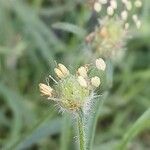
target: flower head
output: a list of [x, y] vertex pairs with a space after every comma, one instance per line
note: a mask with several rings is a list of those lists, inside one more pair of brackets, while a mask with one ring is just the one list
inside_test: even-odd
[[61, 110], [65, 110], [69, 111], [74, 112], [78, 111], [80, 108], [84, 107], [85, 104], [93, 94], [96, 88], [98, 88], [100, 84], [100, 78], [96, 76], [91, 78], [87, 71], [89, 69], [94, 67], [97, 71], [98, 72], [100, 71], [93, 65], [87, 67], [82, 66], [77, 69], [77, 74], [75, 75], [71, 74], [67, 68], [62, 64], [58, 64], [58, 67], [54, 69], [55, 72], [59, 80], [57, 81], [53, 78], [50, 76], [55, 82], [53, 88], [48, 85], [46, 85], [42, 83], [39, 84], [39, 88], [42, 95], [47, 97], [47, 98], [52, 100], [56, 102], [57, 104], [61, 109]]
[[[115, 62], [119, 60], [124, 56], [125, 50], [125, 46], [126, 42], [129, 37], [129, 31], [130, 24], [135, 24], [138, 29], [140, 28], [142, 24], [138, 16], [138, 11], [142, 6], [142, 1], [140, 0], [123, 0], [119, 1], [115, 0], [94, 0], [90, 2], [91, 6], [93, 1], [93, 10], [98, 13], [97, 14], [97, 15], [102, 14], [102, 15], [103, 16], [98, 18], [99, 23], [96, 27], [94, 31], [93, 31], [86, 37], [86, 41], [89, 45], [96, 55], [106, 58], [110, 58], [111, 59]], [[99, 12], [103, 11], [102, 12], [102, 13]]]
[[104, 57], [105, 58], [109, 58], [118, 60], [118, 59], [123, 53], [122, 49], [124, 49], [125, 42], [128, 36], [127, 37], [127, 32], [128, 31], [124, 30], [123, 23], [124, 22], [117, 18], [111, 18], [111, 19], [107, 17], [102, 20], [101, 20], [100, 24], [95, 30], [93, 34], [94, 34], [91, 41], [88, 43], [90, 44], [93, 51], [100, 56]]

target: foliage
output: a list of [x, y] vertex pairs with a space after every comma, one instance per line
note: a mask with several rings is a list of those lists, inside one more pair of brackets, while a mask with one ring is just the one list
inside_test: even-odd
[[[85, 35], [93, 30], [96, 24], [96, 14], [91, 11], [88, 6], [87, 1], [75, 0], [77, 1], [59, 0], [0, 0], [0, 77], [0, 149], [39, 149], [46, 150], [50, 149], [57, 150], [75, 149], [76, 139], [72, 128], [71, 127], [72, 121], [69, 116], [58, 114], [52, 102], [41, 98], [38, 88], [38, 84], [44, 80], [44, 77], [54, 73], [53, 69], [56, 62], [63, 62], [69, 66], [70, 70], [79, 67], [82, 62], [87, 62], [89, 55], [88, 47], [85, 47]], [[148, 0], [143, 0], [144, 6], [140, 14], [142, 18], [142, 28], [134, 33], [134, 37], [128, 41], [126, 54], [122, 61], [114, 66], [114, 77], [113, 86], [109, 86], [110, 90], [106, 99], [102, 101], [100, 110], [94, 108], [98, 122], [94, 118], [90, 118], [97, 125], [96, 129], [90, 126], [87, 136], [94, 140], [93, 150], [106, 150], [119, 148], [120, 149], [135, 149], [148, 150], [150, 146], [149, 142], [150, 132], [149, 124], [150, 116], [149, 110], [150, 106], [150, 93], [149, 89], [150, 77], [150, 45], [149, 41], [150, 37], [149, 22], [150, 5]], [[95, 130], [95, 138], [92, 137]], [[107, 87], [103, 86], [103, 90]]]

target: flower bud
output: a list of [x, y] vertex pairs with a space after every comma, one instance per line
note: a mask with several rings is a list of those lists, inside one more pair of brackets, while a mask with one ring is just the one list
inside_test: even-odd
[[105, 61], [101, 58], [98, 59], [97, 58], [95, 63], [97, 68], [97, 69], [102, 70], [104, 71], [106, 67], [106, 65]]
[[126, 10], [125, 10], [121, 12], [121, 16], [122, 20], [127, 20], [128, 14]]
[[129, 27], [129, 23], [127, 23], [129, 22], [125, 23], [125, 29], [127, 30]]
[[102, 4], [105, 4], [109, 1], [105, 0], [100, 0], [98, 1]]
[[133, 21], [136, 22], [137, 22], [138, 18], [138, 17], [135, 13], [132, 17]]
[[78, 70], [77, 73], [81, 76], [85, 78], [87, 77], [87, 71], [86, 67], [81, 66]]
[[109, 6], [107, 9], [107, 13], [110, 17], [111, 16], [114, 14], [114, 10], [113, 7]]
[[125, 5], [127, 2], [127, 0], [122, 0], [122, 1]]
[[61, 79], [65, 77], [63, 73], [62, 73], [60, 69], [56, 68], [54, 68], [54, 71], [59, 78]]
[[91, 78], [91, 82], [94, 87], [99, 87], [100, 83], [100, 78], [96, 76]]
[[69, 75], [69, 71], [63, 64], [59, 63], [58, 65], [58, 69], [60, 69], [60, 70], [63, 74], [64, 76], [68, 76]]
[[94, 5], [94, 9], [96, 12], [100, 12], [102, 7], [100, 3], [96, 2]]
[[138, 8], [142, 6], [142, 2], [140, 0], [136, 0], [135, 3], [134, 3], [137, 8]]
[[117, 9], [117, 4], [116, 0], [111, 0], [110, 2], [111, 6], [113, 9]]
[[81, 76], [78, 76], [78, 79], [77, 79], [79, 83], [81, 86], [86, 88], [87, 87], [87, 83], [85, 79]]
[[127, 10], [131, 10], [132, 9], [132, 5], [131, 1], [127, 1], [125, 5], [126, 5]]
[[141, 22], [142, 21], [138, 20], [136, 22], [137, 29], [139, 29], [141, 26]]
[[41, 83], [40, 82], [39, 87], [40, 91], [43, 96], [46, 96], [51, 97], [52, 95], [52, 93], [53, 89], [49, 86], [45, 84]]

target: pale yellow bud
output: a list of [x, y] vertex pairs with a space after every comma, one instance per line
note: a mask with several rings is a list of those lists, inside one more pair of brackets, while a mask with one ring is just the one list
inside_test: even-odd
[[131, 1], [127, 1], [125, 5], [126, 5], [127, 10], [131, 10], [132, 9], [132, 5]]
[[102, 7], [100, 3], [96, 2], [94, 5], [94, 9], [96, 12], [100, 12]]
[[81, 76], [78, 76], [77, 80], [82, 87], [86, 88], [87, 87], [87, 83], [85, 79]]
[[68, 76], [69, 75], [69, 71], [63, 64], [59, 63], [58, 65], [58, 69], [60, 69], [60, 70], [63, 74], [64, 76]]
[[127, 2], [127, 0], [122, 0], [122, 1], [125, 5]]
[[128, 14], [126, 10], [125, 10], [121, 12], [121, 16], [122, 20], [127, 20]]
[[98, 59], [97, 58], [95, 62], [97, 69], [105, 71], [104, 70], [106, 69], [106, 65], [105, 61], [101, 58]]
[[129, 23], [125, 23], [125, 29], [127, 30], [129, 27]]
[[109, 1], [107, 0], [100, 0], [98, 1], [102, 4], [105, 4]]
[[132, 17], [132, 18], [134, 21], [135, 22], [139, 21], [138, 20], [138, 17], [135, 13]]
[[135, 3], [134, 3], [137, 8], [142, 7], [142, 2], [140, 0], [136, 0]]
[[51, 97], [52, 95], [52, 93], [53, 89], [49, 86], [45, 84], [41, 83], [40, 82], [39, 87], [40, 91], [43, 96], [46, 96]]
[[86, 67], [81, 66], [78, 70], [77, 73], [81, 76], [85, 78], [87, 77], [87, 71]]
[[107, 9], [107, 14], [111, 16], [114, 14], [114, 10], [113, 7], [109, 6]]
[[96, 87], [99, 87], [100, 83], [100, 78], [96, 76], [94, 77], [92, 77], [91, 80], [91, 84]]
[[111, 0], [110, 2], [111, 6], [113, 9], [117, 9], [117, 1], [115, 0]]
[[137, 20], [136, 23], [137, 28], [139, 29], [141, 26], [141, 21], [139, 20]]
[[63, 73], [62, 73], [60, 69], [56, 68], [54, 68], [54, 71], [59, 78], [61, 79], [65, 77]]

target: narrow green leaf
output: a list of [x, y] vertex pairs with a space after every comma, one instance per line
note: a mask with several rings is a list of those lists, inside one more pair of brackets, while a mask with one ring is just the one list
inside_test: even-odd
[[70, 23], [63, 22], [59, 22], [54, 24], [51, 26], [55, 29], [63, 30], [67, 32], [70, 32], [77, 35], [78, 36], [82, 38], [86, 35], [86, 31], [78, 26], [75, 25]]
[[71, 137], [71, 121], [70, 114], [66, 113], [63, 114], [62, 126], [61, 139], [60, 150], [67, 150], [69, 148], [69, 144]]
[[118, 145], [118, 150], [125, 150], [129, 142], [135, 137], [143, 130], [150, 127], [150, 108], [145, 112], [144, 113], [131, 127], [125, 134], [123, 138], [120, 142], [119, 147]]
[[42, 139], [47, 137], [48, 136], [53, 135], [59, 133], [60, 133], [61, 125], [62, 125], [61, 120], [61, 118], [49, 119], [51, 118], [53, 113], [49, 112], [51, 113], [45, 118], [44, 118], [45, 120], [38, 122], [40, 123], [36, 125], [33, 129], [33, 130], [28, 133], [27, 134], [26, 136], [13, 145], [15, 146], [11, 147], [16, 150], [25, 149], [25, 148], [29, 148], [31, 145], [36, 143]]

